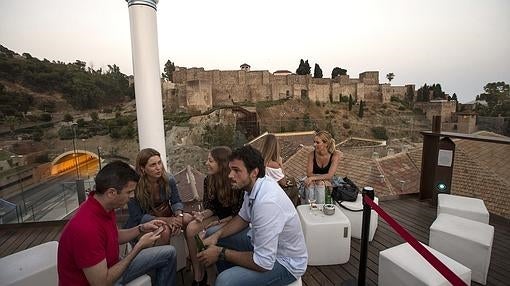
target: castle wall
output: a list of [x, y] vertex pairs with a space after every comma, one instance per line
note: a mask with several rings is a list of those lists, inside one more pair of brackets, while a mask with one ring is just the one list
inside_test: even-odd
[[377, 71], [368, 71], [359, 74], [359, 80], [364, 83], [367, 84], [372, 85], [378, 85], [379, 83], [379, 72]]
[[203, 112], [212, 107], [213, 106], [212, 95], [212, 86], [210, 81], [200, 80], [195, 80], [193, 81], [188, 81], [186, 84], [186, 105], [189, 109], [196, 110]]
[[308, 87], [308, 96], [311, 101], [325, 102], [329, 102], [330, 88], [329, 82], [328, 84], [318, 84], [310, 83]]
[[371, 84], [363, 83], [365, 84], [358, 83], [358, 90], [362, 89], [362, 94], [360, 97], [359, 91], [358, 94], [358, 99], [359, 101], [363, 100], [363, 102], [368, 103], [380, 103], [382, 100], [380, 90], [380, 85], [378, 84]]
[[415, 102], [414, 107], [422, 110], [426, 115], [427, 119], [432, 120], [432, 116], [441, 116], [441, 122], [451, 122], [452, 120], [451, 115], [455, 112], [456, 108], [456, 101], [440, 101], [424, 102]]
[[333, 83], [331, 89], [332, 87], [332, 98], [333, 102], [339, 102], [341, 96], [347, 96], [347, 98], [350, 94], [353, 99], [357, 98], [356, 97], [357, 91], [357, 84], [347, 84]]
[[408, 90], [408, 86], [392, 86], [389, 84], [382, 84], [381, 86], [382, 100], [383, 103], [389, 102], [391, 101], [391, 97], [398, 97], [399, 99], [404, 100], [406, 96]]
[[312, 101], [327, 102], [331, 101], [336, 102], [340, 101], [340, 96], [352, 96], [354, 100], [369, 102], [388, 102], [394, 96], [405, 99], [411, 88], [414, 93], [414, 85], [404, 86], [392, 86], [388, 84], [379, 85], [379, 71], [370, 71], [361, 73], [358, 79], [351, 78], [346, 74], [333, 79], [326, 78], [316, 79], [309, 75], [298, 75], [294, 74], [284, 75], [274, 75], [266, 71], [246, 71], [242, 70], [226, 71], [214, 70], [206, 71], [202, 68], [180, 68], [172, 74], [175, 84], [175, 91], [169, 92], [164, 89], [165, 104], [191, 107], [201, 110], [207, 109], [213, 106], [229, 105], [233, 103], [252, 102], [292, 98], [296, 99], [307, 98]]

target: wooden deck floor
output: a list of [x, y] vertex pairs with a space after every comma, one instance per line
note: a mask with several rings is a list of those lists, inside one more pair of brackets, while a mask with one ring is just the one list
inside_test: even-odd
[[[58, 239], [65, 221], [53, 222], [10, 225], [0, 225], [0, 258], [5, 256], [42, 243]], [[380, 202], [381, 207], [385, 210], [420, 241], [427, 244], [428, 242], [429, 228], [436, 216], [436, 209], [425, 202], [420, 202], [414, 197]], [[490, 224], [495, 227], [495, 234], [487, 285], [507, 285], [510, 280], [510, 243], [510, 221], [497, 216], [491, 215]], [[359, 262], [360, 241], [352, 238], [351, 245], [351, 254], [349, 262], [341, 265], [337, 265], [314, 267], [309, 267], [303, 278], [303, 284], [307, 286], [340, 285], [345, 281], [357, 277]], [[367, 278], [367, 285], [376, 285], [378, 272], [378, 256], [380, 251], [404, 242], [383, 220], [379, 218], [379, 225], [373, 241], [369, 243]], [[185, 285], [189, 285], [191, 281], [191, 272], [184, 270], [182, 273]], [[178, 284], [183, 286], [183, 281], [179, 279]], [[472, 285], [480, 285], [473, 282]]]

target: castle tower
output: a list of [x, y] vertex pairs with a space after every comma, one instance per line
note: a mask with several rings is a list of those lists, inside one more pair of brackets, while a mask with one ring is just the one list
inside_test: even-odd
[[240, 66], [241, 70], [248, 72], [250, 71], [250, 65], [249, 65], [245, 63]]

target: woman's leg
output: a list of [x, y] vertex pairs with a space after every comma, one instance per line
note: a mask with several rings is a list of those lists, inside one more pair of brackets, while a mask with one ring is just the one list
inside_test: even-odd
[[186, 227], [185, 235], [186, 241], [188, 247], [189, 255], [191, 261], [194, 274], [194, 281], [201, 281], [203, 277], [204, 273], [203, 272], [203, 268], [198, 261], [196, 256], [197, 254], [197, 247], [194, 239], [194, 235], [201, 232], [203, 229], [203, 225], [208, 225], [212, 221], [217, 220], [217, 216], [213, 216], [203, 220], [203, 224], [199, 222], [194, 220], [188, 223]]

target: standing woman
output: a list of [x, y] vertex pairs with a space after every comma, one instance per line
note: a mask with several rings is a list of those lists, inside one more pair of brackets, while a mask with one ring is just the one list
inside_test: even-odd
[[209, 154], [206, 162], [207, 170], [207, 175], [204, 181], [204, 193], [203, 197], [204, 205], [204, 210], [200, 213], [194, 213], [194, 220], [189, 223], [186, 229], [186, 238], [188, 246], [189, 254], [192, 263], [194, 274], [194, 280], [192, 285], [206, 285], [206, 276], [204, 270], [204, 266], [200, 264], [196, 256], [197, 252], [197, 248], [193, 238], [195, 234], [199, 233], [204, 230], [204, 226], [208, 226], [207, 234], [209, 235], [216, 231], [238, 213], [242, 205], [243, 199], [243, 195], [241, 192], [232, 190], [229, 177], [230, 169], [228, 165], [231, 152], [229, 147], [220, 146], [212, 149]]
[[180, 199], [175, 179], [172, 175], [168, 174], [165, 169], [161, 160], [161, 156], [159, 152], [151, 148], [147, 148], [140, 151], [136, 159], [136, 170], [140, 176], [140, 179], [135, 190], [135, 196], [129, 200], [128, 205], [129, 217], [126, 223], [125, 227], [129, 228], [154, 219], [158, 219], [168, 223], [158, 242], [159, 245], [169, 243], [170, 236], [180, 233], [181, 228], [187, 224], [193, 218], [188, 214], [183, 214], [183, 205]]
[[283, 172], [283, 168], [282, 159], [280, 155], [280, 147], [277, 139], [274, 134], [267, 134], [263, 143], [261, 153], [264, 159], [265, 168], [266, 172], [266, 176], [272, 178], [278, 182], [282, 185], [286, 184], [283, 180], [285, 176]]
[[314, 192], [317, 203], [322, 204], [325, 202], [325, 185], [329, 185], [336, 172], [341, 156], [341, 152], [335, 149], [335, 141], [329, 132], [325, 131], [318, 131], [314, 137], [314, 150], [308, 154], [307, 167], [307, 176], [304, 182], [306, 187], [306, 195], [309, 199]]

